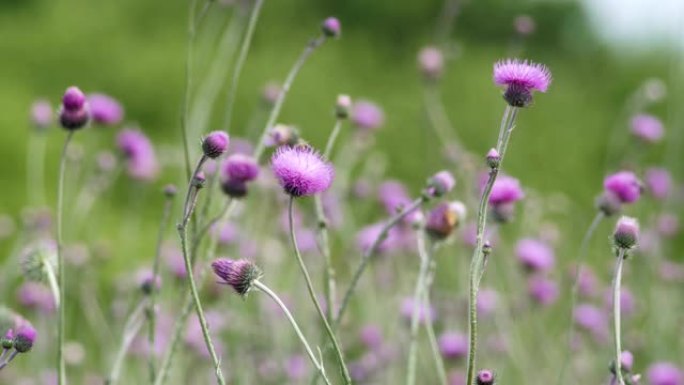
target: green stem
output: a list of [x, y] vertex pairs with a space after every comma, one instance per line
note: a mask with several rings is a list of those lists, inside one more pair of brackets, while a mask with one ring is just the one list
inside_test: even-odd
[[233, 71], [230, 89], [229, 90], [226, 101], [226, 112], [224, 122], [225, 131], [230, 133], [230, 128], [235, 98], [240, 78], [240, 75], [248, 54], [252, 39], [260, 13], [264, 0], [256, 0], [251, 13], [246, 33], [241, 47], [240, 52]]
[[63, 211], [64, 189], [64, 182], [68, 147], [73, 137], [74, 131], [70, 130], [67, 134], [61, 154], [58, 181], [57, 206], [57, 256], [60, 299], [59, 303], [57, 331], [58, 336], [57, 341], [57, 367], [58, 385], [66, 385], [66, 376], [64, 356], [65, 324], [65, 272], [63, 250]]
[[[425, 325], [431, 350], [435, 364], [438, 377], [441, 385], [448, 385], [448, 381], [447, 372], [439, 349], [437, 340], [434, 329], [433, 322], [430, 312], [426, 312], [426, 320]], [[435, 262], [432, 261], [430, 270], [425, 283], [424, 298], [423, 298], [425, 306], [428, 310], [431, 306], [430, 293], [435, 271]], [[434, 252], [434, 247], [429, 255], [431, 259]]]
[[58, 309], [60, 306], [60, 290], [56, 275], [55, 274], [54, 269], [49, 261], [42, 257], [41, 262], [43, 265], [52, 294], [55, 305]]
[[156, 324], [156, 307], [157, 291], [155, 285], [159, 274], [162, 245], [165, 231], [168, 226], [173, 201], [173, 197], [167, 197], [165, 201], [157, 238], [156, 249], [153, 264], [152, 289], [149, 295], [149, 300], [148, 315], [149, 319], [148, 338], [148, 343], [151, 350], [149, 355], [148, 362], [150, 377], [150, 382], [154, 384], [156, 372], [155, 366]]
[[388, 220], [381, 230], [377, 237], [368, 249], [364, 253], [360, 264], [353, 276], [350, 285], [346, 291], [341, 304], [336, 314], [334, 325], [337, 329], [347, 308], [350, 300], [369, 262], [376, 253], [380, 245], [388, 235], [389, 231], [404, 219], [408, 215], [421, 206], [429, 199], [425, 196], [421, 196]]
[[345, 384], [352, 384], [351, 379], [345, 363], [342, 351], [331, 327], [323, 312], [318, 300], [309, 274], [298, 247], [296, 239], [294, 220], [294, 204], [295, 196], [290, 196], [288, 214], [291, 239], [297, 261], [306, 283], [309, 294], [322, 321], [326, 332], [334, 348]]
[[483, 273], [484, 259], [483, 250], [488, 204], [489, 198], [500, 168], [503, 163], [505, 153], [515, 121], [517, 109], [511, 106], [507, 106], [503, 117], [499, 135], [501, 139], [497, 146], [500, 157], [499, 168], [492, 168], [489, 173], [489, 177], [483, 191], [480, 202], [478, 212], [477, 226], [476, 247], [471, 262], [469, 276], [469, 348], [467, 364], [466, 384], [471, 385], [474, 383], [476, 359], [477, 347], [477, 297], [480, 279]]
[[280, 112], [287, 94], [297, 75], [303, 66], [307, 59], [314, 51], [318, 47], [326, 41], [325, 35], [321, 35], [321, 36], [310, 41], [288, 74], [276, 101], [273, 106], [265, 126], [257, 143], [257, 146], [254, 152], [254, 158], [258, 161], [264, 150], [264, 142], [269, 130], [275, 124]]
[[[9, 356], [6, 361], [2, 362], [0, 362], [0, 370], [1, 370], [9, 364], [19, 353], [18, 351], [14, 350]], [[3, 354], [4, 356], [4, 351]]]
[[105, 385], [114, 385], [118, 382], [125, 357], [133, 340], [138, 333], [143, 324], [144, 318], [142, 317], [144, 309], [148, 306], [147, 299], [143, 299], [131, 314], [125, 324], [122, 339], [113, 364], [110, 374], [105, 381]]
[[[410, 340], [408, 360], [407, 385], [415, 385], [416, 381], [416, 365], [417, 343], [417, 339], [419, 327], [419, 318], [420, 312], [424, 309], [422, 300], [424, 296], [425, 287], [425, 283], [429, 269], [430, 263], [430, 258], [425, 251], [425, 241], [423, 231], [419, 231], [417, 237], [418, 247], [420, 258], [420, 265], [418, 277], [414, 291], [413, 306], [410, 328]], [[430, 313], [429, 310], [425, 312]]]
[[615, 374], [617, 381], [617, 385], [625, 385], [622, 372], [621, 363], [621, 299], [620, 301], [621, 293], [621, 282], [623, 265], [625, 257], [625, 249], [620, 248], [617, 260], [614, 280], [613, 283], [613, 305], [614, 327], [615, 359]]
[[264, 284], [256, 279], [253, 283], [253, 285], [274, 300], [284, 313], [295, 331], [298, 337], [304, 346], [308, 356], [313, 364], [324, 379], [327, 384], [331, 384], [325, 373], [322, 362], [318, 361], [305, 337], [287, 307], [277, 295]]
[[581, 242], [576, 261], [577, 265], [575, 269], [574, 281], [571, 290], [571, 299], [570, 310], [568, 318], [569, 322], [568, 330], [567, 347], [557, 381], [555, 385], [560, 385], [564, 383], [567, 367], [571, 358], [572, 345], [575, 335], [575, 328], [573, 320], [574, 313], [577, 303], [579, 291], [579, 283], [582, 275], [582, 271], [588, 248], [589, 243], [592, 237], [605, 215], [602, 211], [599, 211], [591, 223]]
[[[327, 304], [326, 310], [326, 316], [329, 322], [333, 322], [334, 318], [336, 297], [335, 292], [335, 271], [332, 262], [328, 228], [328, 220], [325, 213], [322, 201], [322, 196], [319, 194], [314, 197], [318, 228], [319, 247], [324, 259], [325, 268], [324, 273], [324, 292]], [[328, 139], [323, 156], [328, 160], [342, 124], [342, 119], [337, 119], [336, 123]]]

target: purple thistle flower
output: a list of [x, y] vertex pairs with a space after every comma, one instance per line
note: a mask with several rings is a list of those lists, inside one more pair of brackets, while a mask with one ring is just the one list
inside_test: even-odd
[[122, 129], [117, 136], [117, 146], [124, 156], [127, 162], [127, 169], [129, 176], [136, 180], [145, 181], [151, 181], [157, 176], [159, 169], [154, 149], [150, 141], [141, 131], [133, 129]]
[[331, 164], [322, 159], [321, 155], [312, 148], [303, 146], [289, 147], [279, 147], [274, 154], [271, 160], [271, 168], [278, 181], [286, 193], [294, 197], [308, 196], [323, 192], [329, 188], [332, 183], [334, 176], [334, 169]]
[[59, 119], [62, 127], [68, 130], [74, 130], [82, 128], [88, 123], [90, 116], [89, 109], [85, 95], [78, 87], [72, 86], [65, 91], [59, 113]]
[[489, 199], [489, 203], [494, 206], [514, 203], [524, 198], [525, 195], [520, 185], [520, 182], [515, 178], [505, 175], [501, 175], [494, 183]]
[[425, 303], [415, 304], [413, 297], [404, 298], [401, 304], [401, 314], [406, 320], [410, 322], [413, 316], [413, 311], [416, 306], [421, 306], [418, 310], [418, 321], [421, 323], [426, 323], [429, 315], [430, 320], [434, 323], [437, 315], [436, 309], [431, 305]]
[[649, 168], [645, 174], [645, 179], [646, 185], [653, 197], [659, 200], [663, 200], [667, 198], [670, 192], [672, 184], [672, 177], [668, 170], [661, 168]]
[[252, 288], [253, 282], [262, 276], [261, 270], [251, 262], [243, 259], [237, 260], [233, 260], [224, 258], [214, 260], [211, 265], [215, 274], [234, 289], [241, 296], [246, 296]]
[[449, 373], [448, 378], [449, 382], [447, 383], [450, 385], [466, 385], [465, 373], [459, 370], [451, 370]]
[[678, 233], [679, 229], [679, 220], [677, 216], [671, 213], [664, 213], [659, 215], [657, 219], [657, 230], [659, 234], [665, 237], [672, 237]]
[[260, 170], [258, 164], [254, 158], [250, 156], [241, 154], [235, 154], [228, 157], [223, 164], [222, 171], [222, 175], [225, 180], [232, 180], [242, 182], [247, 182], [252, 181], [257, 178]]
[[38, 310], [44, 313], [52, 313], [56, 307], [53, 296], [49, 288], [42, 284], [34, 282], [27, 281], [20, 286], [17, 294], [19, 303], [28, 308]]
[[635, 202], [639, 199], [642, 189], [642, 185], [640, 181], [634, 173], [630, 171], [621, 171], [608, 176], [604, 180], [604, 189], [612, 193], [623, 203], [631, 203]]
[[[383, 222], [369, 225], [361, 229], [356, 236], [356, 245], [361, 252], [366, 253], [374, 241], [376, 240], [385, 224]], [[377, 248], [377, 253], [386, 253], [400, 248], [402, 244], [402, 235], [400, 231], [397, 227], [390, 228], [390, 230], [386, 238], [380, 242]]]
[[498, 292], [494, 289], [488, 288], [484, 288], [478, 291], [478, 299], [477, 306], [478, 312], [481, 316], [486, 317], [494, 314], [498, 307], [499, 301], [499, 296]]
[[600, 337], [605, 336], [608, 330], [608, 318], [605, 312], [596, 306], [589, 304], [581, 304], [576, 307], [573, 315], [575, 323], [580, 327], [588, 331], [592, 332], [595, 336]]
[[631, 121], [631, 131], [634, 136], [647, 143], [655, 143], [660, 141], [664, 135], [664, 128], [662, 122], [655, 116], [644, 114], [640, 114], [633, 117]]
[[468, 352], [469, 346], [468, 337], [461, 332], [451, 331], [446, 331], [438, 339], [438, 343], [441, 354], [448, 359], [459, 359], [465, 357]]
[[385, 118], [383, 110], [376, 104], [372, 102], [364, 100], [361, 100], [354, 103], [351, 120], [354, 125], [365, 131], [371, 131], [379, 128], [384, 124]]
[[[597, 294], [599, 284], [598, 279], [592, 269], [589, 266], [583, 265], [579, 273], [579, 278], [577, 279], [578, 291], [580, 295], [587, 297], [591, 297]], [[570, 271], [570, 276], [574, 281], [577, 271], [576, 266], [571, 266]]]
[[635, 218], [623, 216], [617, 221], [613, 237], [616, 247], [623, 249], [631, 249], [637, 244], [639, 236], [639, 226], [638, 222]]
[[658, 362], [653, 364], [648, 368], [647, 377], [651, 385], [684, 385], [684, 372], [674, 364], [669, 362]]
[[[630, 290], [626, 287], [622, 287], [620, 291], [620, 298], [621, 314], [627, 316], [633, 314], [636, 310], [635, 300], [634, 296]], [[604, 305], [607, 311], [611, 311], [613, 307], [613, 294], [611, 289], [607, 289], [604, 294]]]
[[31, 106], [30, 115], [31, 121], [34, 126], [39, 129], [44, 129], [52, 125], [53, 121], [53, 110], [51, 104], [47, 100], [43, 99], [37, 99]]
[[379, 349], [382, 345], [383, 341], [382, 330], [376, 325], [369, 324], [363, 327], [360, 332], [360, 339], [363, 344], [366, 348], [375, 350]]
[[99, 124], [107, 126], [117, 125], [123, 120], [124, 114], [123, 108], [119, 102], [113, 98], [107, 95], [98, 93], [93, 93], [88, 96], [88, 101], [90, 108], [90, 110], [93, 121]]
[[321, 26], [322, 31], [325, 36], [329, 37], [338, 38], [341, 33], [341, 23], [337, 18], [333, 17], [327, 17], [323, 22]]
[[495, 376], [493, 372], [491, 370], [483, 369], [478, 372], [476, 376], [476, 384], [479, 385], [493, 385], [495, 382]]
[[559, 291], [557, 283], [545, 277], [539, 276], [533, 276], [528, 281], [528, 293], [532, 299], [541, 305], [546, 306], [552, 305], [558, 299]]
[[522, 61], [518, 59], [508, 59], [495, 63], [493, 76], [495, 84], [508, 87], [504, 94], [504, 98], [511, 106], [518, 107], [526, 107], [532, 102], [532, 91], [546, 92], [551, 82], [551, 74], [547, 67], [543, 65], [530, 62], [526, 60]]
[[421, 49], [418, 55], [418, 65], [421, 72], [427, 79], [432, 80], [438, 79], [442, 75], [444, 66], [444, 58], [440, 49], [433, 46], [428, 46]]
[[139, 270], [136, 277], [138, 286], [145, 294], [149, 294], [160, 289], [162, 284], [162, 280], [159, 275], [155, 276], [152, 270], [147, 268], [142, 268], [144, 269]]
[[31, 350], [35, 341], [37, 337], [37, 332], [33, 326], [27, 321], [24, 321], [21, 326], [20, 325], [15, 334], [13, 342], [14, 348], [17, 352], [21, 353], [25, 353]]
[[389, 180], [382, 183], [378, 188], [378, 198], [385, 208], [388, 214], [393, 215], [402, 207], [408, 205], [411, 201], [407, 189], [401, 182], [394, 180]]
[[450, 192], [456, 185], [456, 181], [452, 174], [448, 171], [444, 170], [437, 173], [431, 177], [428, 181], [428, 192], [431, 196], [436, 197], [440, 197]]
[[553, 268], [555, 261], [555, 257], [553, 249], [548, 245], [542, 241], [530, 238], [526, 238], [519, 241], [517, 244], [515, 251], [519, 261], [527, 270], [532, 272], [541, 271], [547, 271]]
[[285, 371], [289, 380], [293, 381], [298, 382], [305, 378], [308, 373], [307, 361], [304, 356], [300, 355], [294, 355], [289, 358], [286, 362]]
[[465, 204], [456, 201], [454, 202], [444, 202], [440, 203], [431, 210], [428, 215], [425, 224], [425, 231], [436, 240], [441, 240], [447, 238], [459, 224], [465, 220], [466, 212]]
[[222, 131], [213, 131], [208, 134], [202, 141], [202, 148], [205, 156], [209, 158], [214, 159], [220, 156], [226, 152], [228, 148], [230, 140], [228, 134]]

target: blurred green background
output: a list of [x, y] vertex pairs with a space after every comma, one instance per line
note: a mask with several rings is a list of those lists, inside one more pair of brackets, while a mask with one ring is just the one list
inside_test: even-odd
[[[667, 97], [646, 110], [665, 120], [667, 141], [641, 150], [642, 166], [666, 165], [680, 181], [684, 170], [681, 160], [684, 84], [681, 51], [667, 49], [666, 44], [653, 44], [655, 48], [612, 46], [598, 37], [582, 4], [570, 1], [531, 1], [473, 0], [462, 3], [445, 51], [449, 58], [444, 78], [438, 85], [451, 122], [467, 147], [475, 154], [484, 154], [494, 143], [504, 103], [491, 78], [493, 62], [515, 54], [548, 65], [555, 79], [548, 93], [536, 95], [534, 106], [522, 112], [506, 160], [506, 172], [519, 178], [532, 196], [562, 197], [563, 207], [552, 213], [566, 242], [558, 257], [568, 262], [575, 254], [576, 244], [594, 215], [593, 200], [606, 174], [619, 168], [619, 159], [606, 159], [606, 149], [613, 130], [629, 135], [624, 106], [630, 96], [650, 78], [659, 78], [667, 85]], [[18, 220], [27, 198], [26, 175], [30, 104], [39, 97], [49, 98], [56, 107], [66, 86], [77, 85], [87, 92], [105, 92], [123, 102], [127, 122], [136, 124], [151, 136], [159, 152], [178, 166], [179, 128], [186, 54], [187, 2], [177, 1], [3, 0], [0, 4], [0, 124], [2, 128], [0, 178], [3, 188], [0, 210]], [[314, 53], [298, 77], [286, 101], [279, 121], [297, 125], [306, 139], [322, 147], [333, 124], [332, 106], [338, 93], [376, 101], [386, 112], [386, 124], [376, 135], [375, 145], [387, 157], [387, 176], [404, 181], [416, 192], [428, 175], [444, 167], [440, 144], [430, 128], [423, 105], [423, 83], [415, 62], [419, 49], [433, 42], [444, 1], [352, 0], [266, 0], [240, 83], [231, 136], [245, 136], [266, 82], [281, 82], [308, 40], [318, 34], [320, 22], [332, 14], [341, 19], [343, 31], [341, 40], [330, 41]], [[180, 167], [169, 167], [155, 184], [131, 190], [125, 177], [116, 182], [117, 194], [107, 194], [93, 213], [90, 236], [115, 244], [114, 268], [145, 263], [151, 253], [161, 205], [156, 193], [167, 182], [182, 182]], [[220, 50], [221, 37], [241, 6], [216, 4], [197, 32], [193, 96], [202, 87]], [[53, 128], [49, 134], [46, 173], [49, 206], [53, 207], [59, 153], [65, 133]], [[92, 128], [76, 135], [85, 148], [85, 161], [92, 161], [93, 149], [113, 146], [116, 128]], [[199, 133], [221, 128], [227, 80], [221, 84], [213, 115]], [[533, 16], [537, 31], [523, 40], [516, 36], [512, 22], [521, 14]], [[608, 252], [605, 240], [610, 226], [605, 224], [591, 247]], [[0, 246], [0, 260], [6, 258], [12, 245], [8, 240]], [[233, 61], [229, 58], [215, 67], [230, 73]], [[136, 217], [136, 233], [125, 230]], [[67, 186], [67, 195], [74, 194], [78, 186]], [[517, 234], [530, 235], [523, 224]], [[143, 188], [142, 200], [132, 198]], [[67, 229], [67, 240], [77, 237]], [[196, 145], [199, 136], [190, 139]]]

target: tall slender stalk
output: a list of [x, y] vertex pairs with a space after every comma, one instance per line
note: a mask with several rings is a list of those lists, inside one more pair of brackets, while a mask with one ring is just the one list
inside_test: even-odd
[[44, 258], [41, 258], [41, 262], [45, 271], [46, 277], [47, 275], [47, 280], [53, 296], [53, 300], [55, 304], [56, 308], [59, 308], [61, 303], [60, 289], [54, 269], [52, 265], [49, 261]]
[[155, 255], [153, 262], [153, 268], [152, 283], [153, 287], [149, 295], [149, 305], [147, 314], [148, 318], [148, 343], [151, 350], [148, 359], [148, 364], [150, 375], [150, 382], [154, 384], [156, 373], [155, 365], [156, 343], [156, 307], [157, 291], [155, 287], [159, 273], [162, 246], [165, 232], [169, 222], [171, 210], [173, 203], [173, 196], [167, 196], [165, 202], [158, 232]]
[[256, 279], [253, 283], [253, 285], [274, 300], [284, 313], [295, 331], [298, 337], [304, 346], [308, 356], [315, 367], [323, 378], [326, 384], [331, 384], [325, 373], [322, 361], [320, 362], [317, 360], [310, 346], [298, 325], [289, 311], [287, 307], [277, 295], [264, 284]]
[[344, 359], [343, 354], [335, 335], [319, 303], [309, 274], [298, 247], [296, 237], [294, 223], [294, 203], [295, 197], [291, 195], [289, 202], [288, 216], [290, 231], [290, 235], [292, 244], [298, 264], [305, 280], [309, 295], [323, 323], [326, 332], [332, 344], [339, 363], [342, 376], [345, 384], [351, 384], [351, 378]]
[[568, 332], [567, 347], [566, 351], [559, 374], [556, 385], [561, 385], [565, 380], [564, 376], [571, 357], [572, 344], [575, 336], [575, 329], [573, 320], [573, 316], [577, 303], [579, 291], [579, 285], [582, 273], [582, 269], [587, 252], [589, 243], [592, 237], [605, 215], [602, 211], [599, 211], [594, 218], [591, 223], [581, 242], [577, 256], [574, 280], [571, 290], [571, 297], [570, 312], [568, 317], [569, 321]]
[[[428, 304], [423, 302], [425, 287], [425, 283], [429, 271], [430, 261], [430, 256], [426, 253], [425, 242], [425, 236], [423, 231], [419, 231], [417, 236], [418, 242], [418, 247], [420, 259], [420, 266], [416, 284], [414, 289], [413, 306], [410, 328], [410, 341], [408, 358], [407, 385], [415, 385], [416, 381], [416, 367], [417, 339], [419, 327], [419, 317], [421, 312]], [[425, 313], [429, 313], [428, 309]]]
[[[181, 242], [181, 246], [185, 264], [189, 286], [193, 299], [196, 312], [199, 320], [206, 346], [209, 352], [215, 368], [215, 373], [218, 385], [225, 385], [225, 381], [220, 366], [220, 361], [218, 357], [209, 332], [208, 326], [195, 281], [192, 262], [187, 241], [187, 225], [193, 212], [197, 199], [198, 195], [191, 178], [189, 186], [183, 211], [184, 215], [181, 223], [178, 224], [177, 228]], [[192, 178], [199, 172], [206, 156], [203, 156], [198, 163]]]
[[224, 121], [224, 129], [226, 132], [230, 132], [231, 121], [235, 98], [240, 78], [240, 75], [248, 54], [252, 39], [256, 26], [264, 0], [256, 0], [253, 6], [250, 17], [246, 33], [242, 43], [239, 55], [234, 67], [231, 82], [226, 101], [226, 111]]
[[[440, 353], [438, 344], [434, 329], [432, 316], [429, 311], [426, 313], [425, 326], [436, 370], [440, 385], [448, 385], [447, 373], [444, 362]], [[434, 277], [436, 265], [434, 259], [431, 263], [430, 270], [426, 279], [423, 300], [426, 308], [431, 308], [430, 292]], [[435, 246], [424, 252], [428, 252], [431, 260], [434, 253]]]
[[122, 339], [109, 375], [105, 381], [105, 385], [115, 385], [119, 380], [125, 357], [131, 344], [138, 333], [144, 322], [143, 312], [148, 305], [148, 299], [144, 298], [137, 306], [130, 315], [124, 326]]
[[623, 265], [626, 254], [624, 248], [619, 248], [616, 265], [615, 274], [613, 282], [613, 307], [614, 327], [615, 365], [615, 377], [617, 380], [617, 385], [625, 385], [622, 372], [621, 363], [621, 297], [621, 282]]
[[515, 122], [517, 111], [515, 107], [507, 106], [502, 119], [502, 123], [500, 127], [499, 139], [497, 142], [497, 150], [500, 155], [499, 167], [491, 168], [481, 198], [478, 211], [477, 228], [476, 247], [471, 261], [469, 283], [469, 348], [467, 366], [466, 385], [472, 385], [474, 381], [477, 349], [477, 296], [481, 277], [483, 273], [484, 261], [484, 254], [483, 252], [488, 203], [491, 192], [499, 171], [503, 163], [505, 153]]
[[58, 274], [60, 299], [58, 308], [57, 339], [57, 367], [58, 385], [66, 385], [66, 377], [64, 356], [65, 324], [65, 272], [63, 250], [63, 215], [64, 183], [68, 147], [73, 137], [74, 131], [70, 130], [67, 134], [61, 154], [58, 181], [57, 204], [57, 254]]
[[350, 300], [367, 266], [371, 259], [376, 253], [380, 245], [388, 235], [389, 231], [404, 219], [408, 215], [420, 207], [428, 200], [428, 196], [421, 196], [387, 221], [374, 241], [362, 256], [361, 263], [355, 271], [350, 284], [346, 291], [341, 304], [337, 312], [335, 319], [334, 326], [338, 327], [347, 308]]
[[314, 51], [318, 47], [326, 41], [325, 35], [322, 35], [317, 38], [310, 41], [295, 63], [288, 74], [269, 115], [267, 122], [258, 140], [254, 155], [255, 159], [258, 161], [264, 150], [264, 142], [269, 130], [276, 122], [288, 92], [297, 75], [303, 66], [307, 59]]
[[[328, 220], [324, 210], [321, 193], [314, 197], [318, 228], [319, 247], [324, 259], [325, 268], [324, 273], [324, 292], [327, 304], [326, 310], [328, 322], [334, 322], [336, 296], [335, 293], [335, 271], [332, 262], [328, 229]], [[340, 130], [342, 123], [342, 119], [337, 119], [334, 127], [328, 139], [323, 156], [325, 159], [329, 159], [331, 152]]]

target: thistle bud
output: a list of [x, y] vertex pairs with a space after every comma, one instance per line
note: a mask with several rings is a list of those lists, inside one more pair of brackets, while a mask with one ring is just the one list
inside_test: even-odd
[[206, 178], [205, 173], [201, 171], [196, 173], [193, 177], [191, 182], [193, 187], [197, 189], [199, 189], [203, 188], [206, 182]]
[[349, 117], [350, 111], [352, 107], [352, 101], [349, 95], [342, 94], [338, 95], [335, 109], [336, 117], [339, 119], [345, 119]]
[[618, 221], [613, 236], [615, 246], [621, 249], [626, 250], [633, 248], [637, 244], [639, 233], [639, 226], [638, 222], [635, 218], [623, 216]]
[[447, 238], [459, 224], [465, 220], [466, 213], [466, 209], [464, 204], [458, 201], [453, 202], [443, 202], [436, 206], [428, 215], [425, 227], [426, 232], [433, 238], [436, 240], [441, 240]]
[[20, 353], [24, 353], [30, 351], [35, 341], [37, 334], [36, 330], [28, 323], [23, 324], [25, 325], [20, 326], [13, 341], [14, 349]]
[[238, 180], [230, 179], [222, 181], [221, 185], [222, 191], [227, 195], [232, 198], [242, 198], [246, 196], [248, 191], [246, 182]]
[[80, 89], [72, 86], [65, 91], [59, 113], [59, 119], [62, 127], [68, 130], [74, 130], [82, 128], [88, 123], [90, 116], [88, 106], [86, 101], [86, 97]]
[[237, 260], [233, 260], [225, 258], [216, 259], [212, 264], [212, 268], [215, 274], [224, 281], [224, 283], [229, 285], [241, 296], [246, 296], [252, 288], [254, 281], [258, 279], [263, 275], [261, 271], [256, 265], [249, 261], [244, 259]]
[[493, 385], [495, 382], [495, 378], [494, 373], [490, 370], [488, 370], [484, 369], [479, 371], [476, 376], [476, 384], [479, 385]]
[[456, 182], [452, 174], [445, 170], [437, 173], [428, 180], [428, 194], [432, 197], [440, 197], [450, 192], [455, 186]]
[[323, 21], [321, 28], [323, 33], [327, 37], [331, 37], [336, 38], [340, 36], [341, 32], [341, 23], [337, 18], [333, 17], [329, 17]]
[[610, 191], [604, 191], [596, 200], [596, 206], [601, 212], [607, 216], [611, 216], [616, 214], [620, 212], [622, 207], [622, 203], [616, 194]]
[[172, 184], [169, 184], [165, 186], [163, 190], [164, 196], [168, 198], [172, 198], [177, 194], [177, 190], [176, 186]]
[[226, 152], [228, 148], [229, 142], [229, 138], [228, 134], [222, 131], [213, 131], [204, 138], [202, 142], [202, 148], [205, 156], [214, 159], [220, 156]]
[[496, 149], [492, 148], [493, 149], [490, 149], [486, 156], [487, 165], [492, 169], [495, 169], [499, 167], [500, 161], [500, 155], [498, 151]]

